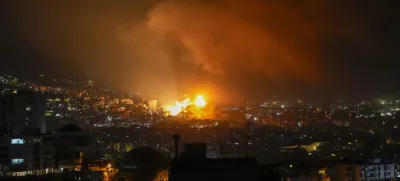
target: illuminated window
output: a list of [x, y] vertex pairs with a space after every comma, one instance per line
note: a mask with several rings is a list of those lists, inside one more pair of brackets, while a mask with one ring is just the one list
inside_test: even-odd
[[24, 144], [25, 140], [24, 142], [24, 139], [11, 139], [11, 144]]
[[24, 159], [16, 158], [18, 159], [12, 159], [12, 164], [19, 164], [24, 163]]

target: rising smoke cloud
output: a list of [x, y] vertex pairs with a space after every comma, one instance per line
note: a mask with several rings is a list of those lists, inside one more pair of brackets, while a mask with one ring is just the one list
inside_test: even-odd
[[298, 15], [299, 12], [287, 5], [271, 2], [267, 3], [260, 1], [220, 1], [216, 3], [197, 1], [169, 1], [155, 6], [149, 13], [149, 19], [146, 23], [148, 28], [166, 35], [170, 35], [177, 41], [193, 56], [195, 63], [201, 65], [205, 70], [214, 74], [223, 74], [231, 68], [238, 70], [238, 65], [240, 65], [240, 69], [246, 69], [261, 70], [267, 74], [272, 75], [277, 75], [280, 68], [287, 68], [300, 76], [307, 77], [311, 75], [306, 71], [307, 67], [315, 58], [313, 47], [310, 47], [316, 39], [316, 31], [312, 24], [302, 17]]
[[[301, 1], [251, 0], [174, 0], [71, 1], [65, 2], [45, 0], [31, 2], [27, 2], [22, 5], [12, 1], [6, 6], [9, 10], [8, 17], [12, 21], [3, 28], [19, 37], [20, 41], [31, 46], [33, 50], [45, 55], [51, 64], [60, 69], [90, 71], [122, 88], [139, 92], [147, 98], [163, 100], [167, 99], [180, 100], [184, 94], [203, 93], [210, 102], [234, 102], [273, 90], [289, 90], [292, 80], [303, 82], [314, 82], [325, 76], [321, 72], [321, 43], [327, 37], [348, 36], [349, 30], [354, 29], [339, 17], [350, 20], [342, 10], [328, 1], [308, 0]], [[342, 16], [335, 16], [339, 11]]]
[[[201, 85], [206, 85], [207, 89], [221, 95], [231, 95], [227, 92], [235, 92], [239, 94], [249, 93], [257, 89], [261, 90], [265, 89], [264, 85], [254, 85], [249, 86], [248, 82], [263, 82], [263, 78], [267, 77], [281, 80], [285, 77], [295, 77], [301, 80], [314, 81], [317, 74], [317, 64], [318, 54], [316, 49], [319, 33], [312, 19], [307, 18], [303, 9], [299, 7], [300, 3], [284, 3], [276, 1], [242, 0], [208, 1], [177, 1], [172, 0], [161, 2], [152, 7], [147, 14], [146, 20], [139, 27], [135, 27], [130, 31], [124, 33], [128, 35], [122, 38], [130, 37], [138, 48], [135, 53], [150, 62], [151, 66], [156, 66], [155, 70], [162, 71], [157, 73], [165, 85], [172, 85], [179, 93], [194, 91], [184, 89], [197, 88]], [[162, 85], [159, 80], [158, 85]]]

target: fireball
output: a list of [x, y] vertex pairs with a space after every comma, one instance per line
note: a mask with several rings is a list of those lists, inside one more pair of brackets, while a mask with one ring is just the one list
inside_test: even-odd
[[175, 116], [182, 112], [182, 111], [186, 110], [187, 107], [191, 105], [193, 105], [197, 107], [197, 108], [201, 108], [205, 106], [207, 104], [203, 96], [199, 94], [193, 102], [188, 98], [186, 98], [182, 101], [180, 102], [178, 101], [177, 100], [175, 105], [168, 105], [164, 107], [167, 111], [168, 111], [169, 115]]
[[181, 103], [177, 101], [175, 105], [167, 106], [164, 108], [171, 114], [169, 115], [175, 116], [179, 114], [182, 110], [182, 105]]
[[186, 98], [186, 99], [181, 102], [183, 103], [181, 103], [183, 108], [185, 108], [190, 105], [191, 105], [191, 102], [189, 98]]
[[197, 106], [200, 107], [204, 107], [206, 104], [206, 102], [202, 95], [198, 95], [196, 98], [195, 102], [193, 103]]

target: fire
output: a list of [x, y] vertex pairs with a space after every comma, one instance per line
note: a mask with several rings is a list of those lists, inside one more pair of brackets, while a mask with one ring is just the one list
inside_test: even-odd
[[175, 116], [179, 114], [182, 110], [182, 105], [181, 103], [177, 101], [175, 105], [171, 106], [167, 106], [165, 107], [167, 111], [168, 110], [171, 115]]
[[198, 95], [194, 101], [193, 102], [188, 98], [186, 98], [182, 101], [180, 102], [178, 101], [177, 100], [175, 105], [169, 105], [164, 107], [169, 113], [169, 115], [175, 116], [182, 112], [182, 111], [186, 111], [185, 110], [188, 106], [193, 105], [197, 108], [201, 108], [205, 106], [206, 106], [207, 103], [202, 95]]
[[197, 106], [200, 107], [204, 107], [206, 104], [206, 102], [204, 98], [202, 97], [204, 96], [198, 95], [196, 98], [195, 102], [193, 103]]
[[182, 101], [181, 105], [184, 109], [185, 108], [190, 105], [191, 105], [191, 102], [189, 98], [186, 98], [186, 99]]

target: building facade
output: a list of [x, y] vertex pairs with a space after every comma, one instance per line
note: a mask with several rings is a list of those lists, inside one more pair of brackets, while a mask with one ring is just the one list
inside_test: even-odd
[[21, 91], [12, 93], [0, 97], [0, 161], [0, 175], [19, 176], [24, 176], [28, 174], [35, 175], [49, 173], [54, 171], [54, 148], [53, 150], [54, 135], [46, 133], [45, 111], [46, 111], [45, 97], [41, 92]]
[[331, 169], [330, 177], [331, 177], [330, 181], [360, 181], [360, 165], [354, 164], [335, 164]]
[[95, 143], [89, 133], [84, 131], [76, 125], [69, 124], [64, 126], [57, 130], [55, 134], [55, 154], [56, 164], [60, 171], [79, 171], [87, 169], [82, 167], [82, 165], [88, 165], [86, 164], [93, 161], [99, 159], [98, 151]]
[[16, 136], [21, 135], [25, 127], [31, 127], [39, 129], [41, 133], [46, 133], [45, 109], [46, 111], [45, 97], [42, 93], [26, 91], [22, 91], [12, 94], [5, 95], [0, 98], [0, 125], [3, 131], [3, 136]]
[[46, 174], [54, 172], [54, 150], [52, 145], [53, 141], [53, 135], [37, 135], [33, 136], [6, 137], [1, 137], [0, 146], [0, 175], [17, 176], [33, 175], [37, 175]]
[[360, 167], [361, 171], [361, 181], [378, 181], [395, 180], [396, 178], [396, 164], [392, 162], [385, 162], [384, 160], [380, 159], [373, 159], [375, 160], [370, 160], [364, 164], [363, 163]]
[[397, 171], [396, 167], [396, 163], [392, 162], [388, 162], [380, 159], [374, 159], [370, 160], [365, 160], [361, 162], [349, 164], [334, 164], [330, 170], [331, 181], [387, 181], [396, 180]]

